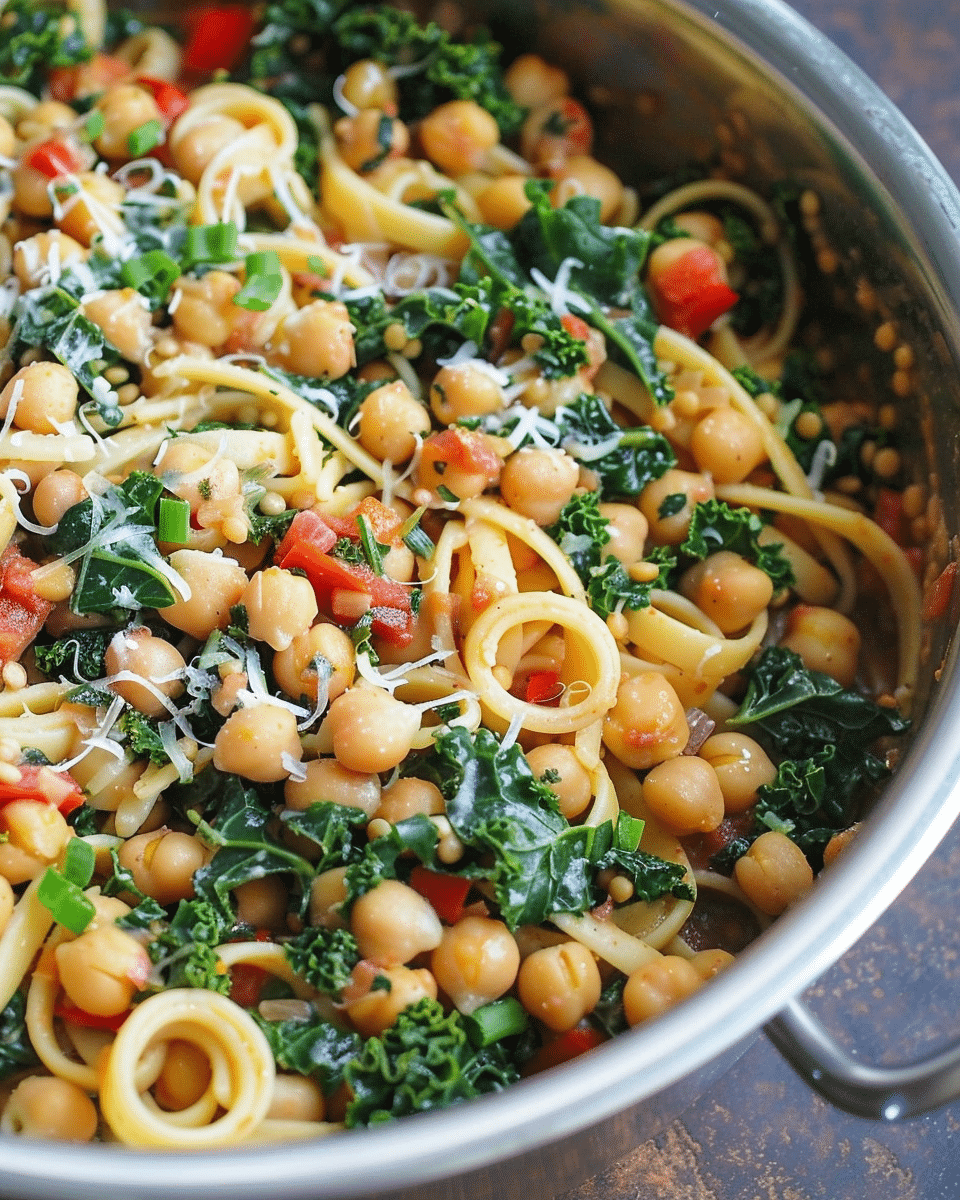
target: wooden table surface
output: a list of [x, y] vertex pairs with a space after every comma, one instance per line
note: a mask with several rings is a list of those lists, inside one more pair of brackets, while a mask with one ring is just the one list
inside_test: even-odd
[[[868, 1122], [838, 1112], [810, 1092], [762, 1035], [728, 1074], [660, 1136], [561, 1200], [958, 1200], [960, 1196], [960, 1102], [914, 1121], [893, 1125]], [[902, 1062], [960, 1036], [960, 831], [955, 831], [884, 918], [807, 997], [866, 1061]], [[866, 71], [909, 118], [953, 177], [960, 183], [960, 0], [793, 0], [794, 6]]]

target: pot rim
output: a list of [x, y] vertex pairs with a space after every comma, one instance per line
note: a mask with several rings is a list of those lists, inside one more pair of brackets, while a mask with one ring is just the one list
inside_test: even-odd
[[[708, 987], [648, 1027], [631, 1030], [580, 1059], [470, 1105], [319, 1140], [190, 1154], [148, 1153], [100, 1145], [60, 1146], [7, 1137], [0, 1139], [0, 1191], [31, 1200], [67, 1194], [75, 1200], [175, 1199], [238, 1200], [351, 1197], [418, 1184], [480, 1168], [571, 1135], [656, 1094], [747, 1038], [828, 969], [868, 929], [920, 869], [960, 812], [960, 740], [952, 736], [960, 710], [960, 682], [954, 645], [923, 724], [865, 829], [845, 853], [843, 870], [827, 871], [804, 901], [777, 920], [775, 934], [760, 938]], [[960, 310], [960, 195], [936, 158], [897, 108], [843, 52], [781, 0], [646, 0], [652, 7], [672, 11], [708, 30], [712, 27], [775, 76], [802, 109], [814, 110], [846, 157], [875, 184], [881, 201], [905, 233], [932, 307], [940, 318]]]

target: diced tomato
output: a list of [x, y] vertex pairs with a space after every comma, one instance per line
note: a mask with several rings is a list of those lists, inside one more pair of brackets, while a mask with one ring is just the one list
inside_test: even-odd
[[131, 72], [130, 64], [118, 57], [98, 52], [87, 62], [70, 67], [55, 68], [50, 72], [48, 85], [52, 98], [64, 103], [70, 103], [76, 99], [100, 94], [112, 85], [127, 79]]
[[63, 816], [67, 816], [84, 803], [83, 794], [78, 784], [66, 773], [56, 772], [52, 768], [33, 764], [23, 764], [17, 767], [21, 775], [20, 783], [0, 783], [0, 807], [17, 800], [32, 800], [56, 805]]
[[721, 264], [717, 255], [708, 245], [692, 244], [689, 250], [675, 259], [658, 272], [655, 281], [651, 280], [651, 290], [658, 319], [664, 324], [693, 339], [699, 338], [719, 316], [728, 311], [739, 299], [738, 294], [730, 288], [723, 278]]
[[275, 553], [275, 561], [280, 564], [285, 556], [296, 546], [303, 543], [313, 545], [320, 553], [325, 553], [336, 544], [337, 537], [326, 520], [311, 510], [303, 510], [296, 515], [288, 528]]
[[957, 561], [951, 561], [944, 569], [930, 587], [925, 597], [923, 613], [923, 618], [928, 621], [940, 618], [945, 614], [952, 594], [958, 566]]
[[365, 498], [353, 513], [354, 519], [363, 516], [375, 538], [380, 544], [389, 545], [393, 543], [402, 524], [402, 519], [394, 510], [386, 506], [374, 496]]
[[83, 169], [84, 161], [78, 150], [69, 143], [60, 138], [51, 138], [35, 146], [26, 156], [26, 165], [36, 170], [50, 179], [70, 174], [74, 174]]
[[569, 1061], [598, 1046], [607, 1039], [603, 1033], [592, 1027], [578, 1027], [564, 1033], [541, 1047], [524, 1065], [522, 1075], [528, 1076]]
[[415, 866], [410, 875], [410, 886], [428, 901], [442, 920], [448, 924], [454, 924], [462, 917], [465, 901], [471, 887], [471, 881], [455, 875], [450, 875], [434, 872], [423, 866]]
[[38, 634], [53, 607], [52, 603], [38, 597], [31, 576], [38, 564], [23, 556], [16, 547], [9, 546], [0, 557], [0, 664], [17, 660]]
[[184, 64], [190, 70], [202, 73], [211, 72], [221, 68], [230, 69], [237, 65], [248, 45], [254, 29], [255, 19], [252, 9], [238, 4], [199, 9], [188, 19], [189, 37], [184, 50]]
[[136, 80], [137, 84], [151, 92], [163, 119], [168, 126], [176, 120], [189, 105], [189, 98], [181, 89], [165, 80], [149, 76], [138, 76]]
[[903, 545], [905, 539], [904, 533], [903, 501], [901, 492], [888, 488], [880, 488], [877, 493], [875, 515], [876, 522], [884, 532], [888, 534], [898, 545]]
[[419, 475], [426, 485], [432, 474], [436, 477], [438, 487], [444, 484], [444, 475], [448, 466], [454, 465], [458, 472], [464, 496], [478, 495], [499, 478], [503, 462], [492, 448], [484, 434], [460, 427], [453, 427], [431, 435], [422, 443]]
[[61, 998], [55, 1003], [54, 1010], [55, 1016], [77, 1026], [99, 1030], [118, 1031], [131, 1013], [130, 1008], [118, 1014], [104, 1015], [92, 1013], [79, 1007]]
[[528, 678], [525, 695], [526, 702], [537, 705], [550, 706], [556, 705], [563, 693], [564, 689], [557, 672], [549, 671], [533, 672]]
[[239, 963], [230, 967], [231, 986], [229, 995], [231, 999], [242, 1008], [253, 1008], [258, 1004], [265, 984], [270, 977], [268, 972], [255, 964]]

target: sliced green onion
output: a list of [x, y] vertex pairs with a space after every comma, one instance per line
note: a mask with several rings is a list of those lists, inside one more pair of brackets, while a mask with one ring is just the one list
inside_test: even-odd
[[231, 262], [238, 258], [238, 230], [234, 222], [221, 222], [214, 224], [188, 227], [184, 249], [184, 261], [190, 266], [200, 263], [218, 263]]
[[158, 540], [162, 542], [180, 544], [186, 543], [189, 537], [190, 519], [190, 504], [185, 500], [166, 497], [161, 497], [159, 502], [158, 519]]
[[463, 1019], [471, 1042], [476, 1048], [483, 1048], [507, 1037], [521, 1033], [528, 1027], [528, 1014], [521, 1004], [516, 998], [507, 996], [482, 1006]]
[[426, 510], [425, 506], [421, 506], [405, 520], [399, 531], [399, 536], [413, 553], [424, 559], [429, 559], [433, 556], [436, 547], [433, 541], [420, 525], [420, 520]]
[[307, 267], [310, 272], [322, 278], [329, 277], [329, 272], [327, 266], [322, 259], [315, 255], [310, 255], [307, 260]]
[[127, 146], [130, 154], [137, 158], [142, 156], [165, 140], [165, 132], [163, 123], [157, 118], [144, 123], [131, 131], [127, 139]]
[[376, 575], [382, 576], [384, 572], [383, 557], [383, 551], [390, 549], [377, 542], [375, 537], [365, 516], [361, 514], [356, 517], [360, 535], [360, 540], [364, 555], [370, 567]]
[[245, 260], [245, 284], [232, 300], [234, 304], [249, 311], [266, 311], [275, 302], [281, 291], [283, 280], [279, 258], [274, 250], [249, 254]]
[[163, 250], [154, 249], [141, 256], [127, 260], [122, 265], [120, 274], [123, 282], [149, 298], [165, 299], [172, 285], [181, 273], [178, 263]]
[[451, 489], [442, 484], [437, 486], [437, 492], [441, 499], [448, 503], [454, 503], [459, 504], [460, 498], [453, 493]]
[[41, 904], [49, 910], [55, 921], [78, 936], [83, 932], [95, 915], [95, 906], [78, 885], [67, 879], [53, 868], [49, 867], [41, 878], [36, 895]]
[[637, 850], [639, 846], [644, 827], [644, 820], [632, 817], [629, 813], [621, 811], [619, 815], [615, 831], [615, 840], [617, 848], [631, 853]]
[[92, 845], [78, 836], [70, 840], [67, 846], [63, 864], [62, 873], [65, 879], [81, 888], [88, 886], [93, 876], [96, 863], [96, 854]]
[[105, 121], [103, 113], [99, 110], [93, 110], [89, 114], [81, 132], [82, 137], [89, 142], [92, 142], [103, 134], [105, 127]]

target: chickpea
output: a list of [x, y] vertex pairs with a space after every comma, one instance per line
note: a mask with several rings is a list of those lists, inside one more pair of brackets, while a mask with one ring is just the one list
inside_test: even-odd
[[232, 893], [237, 903], [237, 920], [257, 930], [285, 930], [287, 907], [287, 890], [281, 878], [275, 875], [269, 875], [258, 878], [253, 878], [233, 889]]
[[505, 462], [500, 479], [501, 496], [511, 508], [541, 525], [550, 525], [557, 520], [562, 509], [571, 498], [579, 480], [579, 464], [562, 450], [548, 448], [544, 449], [525, 447], [510, 456]]
[[47, 275], [51, 261], [58, 262], [62, 268], [84, 260], [87, 250], [78, 242], [55, 228], [35, 235], [17, 243], [13, 252], [13, 268], [22, 287], [26, 290], [41, 285]]
[[205, 168], [220, 151], [233, 143], [247, 131], [240, 121], [226, 115], [214, 114], [192, 125], [180, 135], [175, 134], [170, 141], [171, 156], [176, 170], [195, 186], [199, 182]]
[[343, 928], [344, 923], [340, 916], [339, 911], [347, 896], [345, 878], [347, 867], [330, 868], [316, 876], [311, 885], [309, 912], [309, 920], [311, 925], [329, 928]]
[[149, 833], [138, 834], [122, 843], [117, 855], [122, 866], [131, 873], [138, 889], [164, 905], [194, 898], [193, 875], [207, 861], [208, 855], [202, 842], [196, 836], [162, 827]]
[[734, 870], [736, 880], [747, 899], [763, 912], [772, 916], [780, 915], [788, 906], [802, 897], [813, 884], [813, 872], [802, 851], [793, 841], [780, 832], [771, 831], [763, 834], [754, 841], [747, 853], [736, 862]]
[[429, 781], [411, 776], [399, 779], [382, 792], [379, 804], [372, 815], [374, 819], [382, 819], [394, 824], [413, 815], [439, 815], [445, 813], [445, 801], [438, 787]]
[[92, 172], [82, 172], [76, 177], [81, 191], [75, 196], [71, 196], [65, 205], [63, 215], [55, 222], [60, 229], [85, 247], [90, 247], [101, 234], [105, 210], [116, 216], [126, 193], [121, 185], [108, 176]]
[[563, 69], [547, 62], [537, 54], [527, 53], [517, 57], [506, 70], [504, 80], [506, 88], [516, 103], [526, 108], [534, 108], [567, 95], [570, 89], [569, 77]]
[[399, 582], [412, 582], [416, 566], [416, 557], [413, 552], [406, 544], [401, 541], [391, 546], [383, 557], [383, 568], [385, 576]]
[[703, 979], [692, 962], [678, 956], [664, 955], [645, 964], [630, 974], [624, 988], [623, 999], [625, 1015], [629, 1024], [633, 1026], [662, 1014], [702, 987]]
[[417, 435], [427, 435], [431, 428], [430, 416], [423, 404], [415, 399], [406, 383], [401, 380], [393, 380], [371, 391], [359, 406], [358, 439], [363, 448], [382, 461], [398, 464], [408, 461], [417, 449]]
[[276, 681], [285, 693], [296, 701], [304, 697], [313, 705], [317, 702], [319, 677], [316, 660], [323, 659], [331, 670], [326, 682], [328, 700], [332, 702], [352, 685], [355, 675], [355, 651], [350, 637], [335, 625], [323, 622], [314, 625], [304, 633], [294, 638], [288, 647], [274, 655], [273, 668]]
[[267, 1114], [267, 1119], [290, 1121], [315, 1122], [324, 1121], [326, 1107], [322, 1090], [313, 1080], [301, 1075], [280, 1073], [275, 1076], [271, 1102]]
[[75, 939], [58, 945], [54, 952], [61, 985], [71, 1002], [84, 1010], [100, 1016], [112, 1016], [127, 1010], [135, 993], [146, 983], [152, 964], [146, 950], [136, 938], [113, 925], [107, 925], [97, 929], [86, 931]]
[[578, 942], [569, 941], [534, 951], [521, 964], [517, 978], [518, 995], [526, 1010], [555, 1032], [564, 1032], [572, 1028], [596, 1006], [602, 987], [599, 969], [591, 952]]
[[191, 1042], [180, 1039], [170, 1039], [166, 1044], [166, 1053], [160, 1073], [153, 1090], [154, 1096], [160, 1106], [167, 1111], [177, 1112], [188, 1108], [203, 1096], [210, 1083], [212, 1071], [209, 1059], [200, 1047]]
[[527, 752], [527, 761], [535, 777], [546, 780], [550, 788], [557, 794], [560, 810], [569, 821], [585, 811], [589, 805], [593, 792], [591, 777], [572, 747], [557, 743], [546, 743]]
[[386, 879], [354, 901], [351, 913], [351, 929], [363, 957], [380, 966], [407, 963], [423, 952], [433, 950], [440, 944], [443, 930], [440, 920], [430, 903], [412, 888], [396, 880]]
[[53, 207], [49, 192], [50, 179], [42, 172], [25, 162], [21, 162], [11, 170], [11, 178], [13, 189], [13, 205], [17, 213], [36, 218], [50, 218], [53, 213]]
[[11, 884], [16, 885], [31, 880], [55, 863], [72, 835], [71, 831], [64, 818], [53, 804], [27, 800], [13, 800], [4, 805], [0, 812], [0, 873]]
[[123, 673], [136, 676], [142, 683], [126, 678], [108, 683], [111, 690], [124, 699], [140, 712], [151, 717], [160, 717], [169, 711], [162, 697], [178, 697], [184, 690], [183, 674], [186, 666], [183, 656], [169, 641], [155, 636], [145, 626], [118, 632], [109, 643], [104, 660], [108, 676]]
[[354, 329], [345, 305], [340, 301], [314, 300], [288, 317], [282, 326], [281, 341], [278, 352], [287, 368], [298, 374], [311, 377], [342, 378], [356, 363]]
[[372, 59], [363, 59], [352, 63], [345, 72], [342, 87], [342, 93], [347, 102], [359, 109], [397, 110], [398, 94], [396, 81], [383, 64]]
[[333, 127], [341, 157], [351, 169], [361, 174], [368, 173], [388, 159], [398, 159], [406, 153], [410, 144], [409, 131], [403, 122], [377, 108], [364, 108], [357, 115], [340, 118]]
[[559, 167], [550, 172], [555, 184], [550, 196], [551, 204], [556, 208], [562, 207], [572, 196], [585, 195], [600, 200], [600, 221], [608, 224], [620, 210], [624, 197], [624, 185], [615, 172], [589, 155], [573, 155], [565, 160]]
[[302, 636], [309, 630], [318, 613], [318, 608], [313, 588], [308, 579], [275, 566], [255, 573], [243, 592], [240, 602], [247, 610], [250, 637], [265, 642], [277, 651], [286, 650], [296, 637]]
[[699, 468], [712, 476], [716, 484], [741, 483], [757, 466], [766, 461], [767, 455], [760, 432], [749, 418], [734, 408], [725, 405], [711, 409], [694, 426], [690, 440], [690, 450]]
[[[411, 969], [404, 966], [395, 965], [376, 970], [374, 975], [366, 981], [368, 990], [356, 996], [345, 996], [344, 1008], [352, 1023], [364, 1037], [377, 1036], [392, 1025], [403, 1010], [425, 998], [436, 999], [437, 985], [428, 969]], [[355, 978], [365, 967], [364, 976], [369, 972], [369, 964], [359, 964], [353, 973]], [[371, 987], [379, 978], [389, 983], [389, 988]]]
[[130, 135], [141, 126], [152, 121], [162, 121], [160, 111], [152, 94], [136, 84], [124, 83], [108, 88], [96, 102], [95, 107], [103, 116], [103, 132], [96, 138], [94, 143], [99, 154], [104, 158], [116, 160], [128, 160], [136, 157], [130, 152], [129, 141]]
[[217, 734], [214, 744], [213, 764], [218, 770], [239, 775], [257, 782], [273, 782], [287, 779], [290, 773], [289, 766], [284, 764], [287, 757], [298, 763], [302, 757], [302, 749], [295, 716], [290, 710], [274, 704], [261, 703], [238, 709], [229, 715]]
[[180, 300], [172, 315], [173, 327], [181, 337], [211, 348], [220, 347], [231, 335], [237, 310], [231, 301], [242, 286], [236, 277], [222, 270], [212, 270], [198, 279], [179, 277], [174, 286], [180, 294]]
[[106, 291], [85, 302], [83, 306], [84, 315], [101, 328], [106, 337], [126, 359], [135, 362], [143, 361], [152, 344], [152, 321], [149, 308], [144, 299], [134, 288], [129, 287], [119, 290]]
[[30, 1076], [19, 1083], [12, 1092], [3, 1111], [0, 1127], [4, 1133], [55, 1141], [90, 1142], [97, 1132], [98, 1116], [94, 1103], [78, 1085], [55, 1076]]
[[772, 783], [776, 777], [777, 769], [761, 746], [751, 738], [739, 733], [729, 732], [710, 736], [700, 749], [699, 756], [711, 766], [716, 773], [724, 800], [725, 811], [729, 814], [743, 813], [756, 802], [758, 787]]
[[431, 969], [438, 984], [461, 1013], [469, 1014], [481, 1006], [500, 997], [514, 984], [520, 964], [520, 953], [516, 942], [506, 925], [500, 921], [478, 916], [467, 916], [442, 931], [442, 940], [431, 955]]
[[437, 420], [444, 425], [449, 425], [464, 417], [481, 416], [499, 411], [504, 405], [503, 390], [495, 375], [475, 364], [445, 365], [437, 372], [430, 387], [430, 406]]
[[189, 599], [179, 598], [172, 604], [163, 609], [164, 621], [202, 641], [216, 628], [225, 629], [230, 619], [230, 608], [238, 603], [248, 583], [246, 572], [234, 561], [221, 555], [189, 549], [178, 549], [169, 555], [169, 563], [191, 590]]
[[773, 595], [773, 585], [769, 575], [737, 554], [724, 550], [711, 555], [687, 569], [680, 580], [680, 592], [696, 604], [725, 634], [732, 634], [746, 627], [769, 605]]
[[860, 830], [860, 822], [856, 822], [851, 826], [833, 835], [825, 847], [823, 853], [824, 866], [828, 866], [835, 861], [852, 842]]
[[681, 754], [689, 738], [689, 729], [683, 707], [676, 692], [665, 676], [658, 672], [648, 671], [624, 679], [619, 686], [616, 703], [605, 718], [603, 741], [607, 748], [627, 766], [643, 770]]
[[502, 467], [498, 440], [476, 431], [454, 426], [440, 433], [431, 435], [424, 441], [415, 475], [417, 487], [438, 495], [441, 487], [458, 499], [472, 498], [480, 495], [499, 478]]
[[79, 391], [77, 383], [72, 373], [58, 363], [36, 362], [18, 370], [0, 393], [0, 414], [6, 416], [11, 402], [16, 400], [13, 423], [17, 428], [43, 434], [57, 433], [56, 423], [69, 423], [75, 416]]
[[[713, 498], [715, 493], [712, 481], [706, 476], [671, 468], [662, 476], [645, 487], [639, 498], [639, 507], [649, 524], [650, 536], [656, 544], [678, 545], [687, 537], [691, 515], [695, 505]], [[673, 496], [684, 496], [684, 503], [674, 512], [671, 500]], [[661, 516], [661, 509], [666, 503], [669, 509]]]
[[624, 564], [631, 564], [642, 560], [644, 548], [649, 528], [647, 519], [636, 506], [622, 503], [600, 503], [599, 508], [600, 514], [606, 518], [610, 540], [603, 548], [603, 557], [615, 557]]
[[856, 678], [861, 641], [859, 630], [850, 619], [832, 609], [810, 605], [798, 605], [790, 613], [787, 619], [785, 636], [781, 638], [780, 645], [799, 654], [807, 669], [825, 673], [846, 688], [851, 687]]
[[688, 960], [697, 972], [701, 979], [706, 982], [724, 970], [734, 962], [734, 955], [729, 952], [719, 948], [714, 948], [697, 952]]
[[48, 138], [54, 131], [71, 128], [77, 120], [77, 112], [67, 104], [54, 100], [42, 100], [19, 120], [16, 127], [16, 135], [21, 142], [39, 141]]
[[468, 172], [482, 170], [489, 151], [499, 143], [499, 128], [493, 116], [472, 100], [453, 100], [438, 107], [425, 117], [420, 126], [420, 139], [427, 157], [443, 172], [455, 178]]
[[682, 755], [657, 764], [650, 770], [643, 782], [643, 798], [651, 812], [669, 831], [679, 836], [712, 831], [720, 825], [724, 816], [724, 800], [716, 774], [707, 762], [695, 756]]
[[318, 758], [305, 764], [306, 778], [302, 781], [288, 779], [284, 787], [284, 801], [289, 809], [305, 810], [315, 803], [327, 802], [361, 810], [372, 817], [380, 804], [381, 790], [379, 777], [373, 773], [360, 773], [348, 769], [332, 758]]
[[726, 232], [722, 221], [713, 214], [698, 210], [690, 210], [676, 214], [673, 219], [674, 225], [692, 238], [711, 246], [716, 247], [726, 240]]
[[391, 770], [407, 757], [420, 724], [420, 714], [417, 709], [396, 699], [388, 693], [374, 688], [351, 688], [331, 703], [326, 721], [332, 740], [334, 753], [338, 761], [347, 768], [362, 773]]
[[483, 220], [487, 223], [503, 230], [513, 229], [533, 204], [524, 192], [528, 177], [520, 174], [506, 174], [495, 179], [477, 193], [475, 199]]

